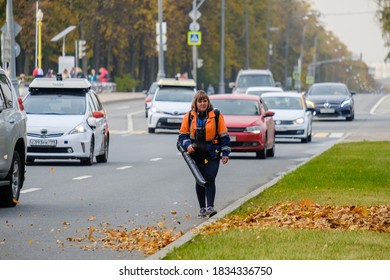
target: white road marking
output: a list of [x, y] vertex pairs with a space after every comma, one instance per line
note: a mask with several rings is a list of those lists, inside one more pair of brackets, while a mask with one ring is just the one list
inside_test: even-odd
[[128, 114], [127, 113], [127, 118], [128, 122], [127, 125], [128, 131], [133, 131], [133, 115], [138, 115], [136, 114], [144, 113], [144, 111], [139, 111], [135, 112], [132, 113]]
[[81, 180], [89, 178], [92, 178], [92, 176], [88, 175], [84, 175], [86, 176], [83, 176], [72, 178], [72, 180]]
[[315, 137], [324, 138], [328, 136], [329, 134], [330, 133], [320, 132], [319, 133], [315, 133], [314, 135]]
[[28, 188], [30, 189], [26, 189], [19, 192], [22, 193], [23, 193], [23, 194], [36, 191], [41, 190], [40, 188]]
[[376, 111], [377, 109], [385, 99], [390, 98], [387, 96], [383, 96], [373, 107], [370, 111], [370, 114], [374, 115], [379, 114]]
[[158, 161], [164, 159], [162, 158], [152, 158], [154, 159], [150, 159], [150, 161]]
[[123, 170], [131, 168], [133, 166], [124, 166], [116, 168], [118, 170]]
[[329, 136], [329, 138], [340, 138], [345, 134], [343, 133], [331, 133]]
[[116, 108], [119, 110], [129, 109], [131, 107], [129, 106], [120, 106]]
[[132, 118], [133, 114], [127, 114], [127, 127], [128, 131], [133, 131], [133, 120]]

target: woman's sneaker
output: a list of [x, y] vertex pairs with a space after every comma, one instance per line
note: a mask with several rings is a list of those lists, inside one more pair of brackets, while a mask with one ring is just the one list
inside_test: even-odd
[[207, 216], [206, 213], [206, 211], [207, 213], [206, 208], [201, 208], [199, 213], [198, 216], [201, 217], [206, 217]]
[[217, 215], [217, 212], [214, 208], [210, 206], [210, 208], [209, 206], [206, 210], [206, 216], [211, 217], [215, 215], [216, 213]]

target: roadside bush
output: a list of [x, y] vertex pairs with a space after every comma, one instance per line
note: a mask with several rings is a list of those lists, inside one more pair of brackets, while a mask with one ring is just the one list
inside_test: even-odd
[[116, 88], [118, 92], [134, 92], [136, 87], [139, 85], [140, 81], [132, 78], [133, 77], [129, 74], [124, 74], [120, 76], [117, 76], [115, 79], [116, 84]]

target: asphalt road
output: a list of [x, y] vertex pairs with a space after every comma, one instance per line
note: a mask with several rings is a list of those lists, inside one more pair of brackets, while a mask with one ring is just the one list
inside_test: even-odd
[[[92, 250], [83, 250], [78, 242], [69, 242], [68, 239], [88, 235], [89, 228], [100, 228], [104, 227], [117, 228], [125, 227], [130, 229], [162, 223], [172, 229], [187, 232], [206, 221], [197, 217], [198, 208], [194, 188], [194, 180], [175, 147], [177, 134], [170, 132], [148, 134], [144, 115], [143, 98], [129, 94], [129, 99], [113, 100], [114, 95], [106, 97], [101, 96], [109, 115], [111, 139], [109, 162], [105, 164], [95, 164], [89, 167], [81, 166], [75, 161], [39, 161], [27, 167], [27, 179], [20, 199], [21, 203], [14, 208], [0, 208], [0, 260], [65, 260], [112, 260], [143, 259], [147, 257], [141, 251], [121, 252], [99, 248]], [[298, 141], [277, 141], [275, 157], [257, 161], [252, 154], [233, 154], [229, 163], [221, 167], [217, 180], [217, 190], [216, 207], [219, 211], [217, 218], [237, 206], [269, 182], [274, 180], [340, 141], [375, 140], [390, 140], [390, 133], [387, 128], [390, 118], [389, 108], [390, 96], [368, 95], [357, 95], [355, 120], [351, 122], [340, 120], [316, 120], [313, 125], [313, 142], [304, 145]], [[184, 238], [171, 245], [179, 245]], [[163, 253], [164, 249], [159, 254], [155, 254], [156, 259]]]

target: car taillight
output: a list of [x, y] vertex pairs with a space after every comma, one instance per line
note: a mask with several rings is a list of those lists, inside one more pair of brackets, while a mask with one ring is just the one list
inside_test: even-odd
[[24, 107], [22, 98], [20, 97], [18, 97], [18, 101], [19, 107], [21, 111], [24, 111]]

